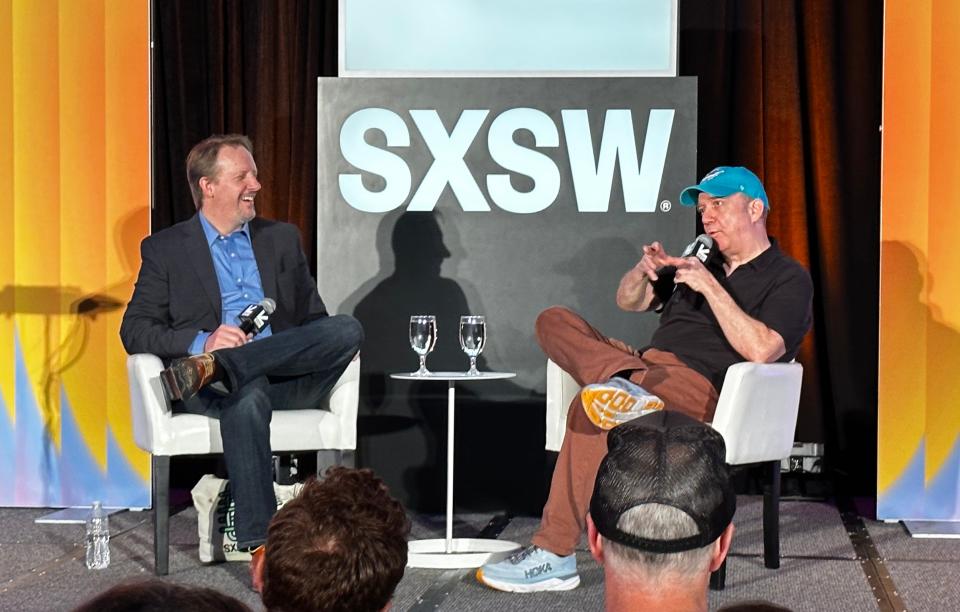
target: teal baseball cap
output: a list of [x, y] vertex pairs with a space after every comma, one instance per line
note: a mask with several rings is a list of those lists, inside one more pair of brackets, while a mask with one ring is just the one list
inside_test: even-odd
[[685, 188], [680, 195], [680, 200], [683, 205], [692, 206], [697, 205], [698, 195], [702, 192], [717, 197], [724, 197], [737, 193], [743, 193], [752, 198], [759, 198], [769, 211], [770, 206], [765, 190], [759, 178], [751, 171], [744, 167], [738, 167], [720, 166], [708, 172], [698, 184]]

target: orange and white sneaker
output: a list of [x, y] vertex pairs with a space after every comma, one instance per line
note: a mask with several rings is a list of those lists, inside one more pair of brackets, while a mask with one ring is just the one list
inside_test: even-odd
[[581, 398], [586, 414], [592, 423], [601, 429], [608, 430], [618, 425], [653, 411], [664, 409], [664, 402], [635, 383], [620, 377], [614, 377], [606, 382], [587, 385], [581, 391]]

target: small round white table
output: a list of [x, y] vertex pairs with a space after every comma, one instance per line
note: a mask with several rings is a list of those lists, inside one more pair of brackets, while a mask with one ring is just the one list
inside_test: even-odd
[[408, 542], [408, 567], [445, 569], [481, 567], [494, 555], [507, 553], [520, 547], [518, 543], [508, 541], [482, 538], [453, 538], [454, 444], [455, 420], [455, 382], [460, 381], [472, 382], [505, 379], [515, 377], [515, 372], [481, 372], [475, 376], [462, 372], [431, 372], [425, 376], [414, 373], [398, 373], [389, 375], [392, 379], [418, 381], [448, 381], [448, 387], [446, 521], [446, 538], [415, 540]]

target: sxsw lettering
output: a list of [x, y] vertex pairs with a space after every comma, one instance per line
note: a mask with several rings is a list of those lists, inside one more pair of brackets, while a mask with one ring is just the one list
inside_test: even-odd
[[[628, 109], [606, 109], [596, 158], [586, 109], [564, 109], [561, 116], [577, 209], [581, 212], [607, 212], [615, 167], [619, 163], [626, 212], [651, 212], [656, 208], [674, 116], [674, 109], [650, 109], [641, 158], [636, 150], [632, 112]], [[505, 170], [530, 177], [535, 187], [524, 193], [513, 188], [508, 173], [486, 175], [487, 193], [497, 207], [510, 212], [525, 214], [543, 211], [557, 200], [561, 184], [560, 170], [552, 159], [536, 149], [560, 147], [560, 135], [557, 125], [545, 112], [531, 108], [513, 108], [500, 113], [491, 121], [486, 142], [491, 159]], [[366, 189], [360, 173], [342, 173], [338, 176], [341, 195], [350, 206], [363, 212], [382, 213], [398, 208], [407, 200], [413, 186], [411, 172], [406, 160], [391, 149], [410, 147], [410, 128], [400, 115], [385, 108], [365, 108], [352, 113], [340, 130], [340, 149], [345, 160], [356, 168], [383, 177], [386, 186], [378, 192]], [[449, 134], [435, 109], [409, 110], [410, 116], [434, 160], [407, 205], [409, 211], [432, 211], [447, 184], [465, 212], [486, 212], [492, 209], [463, 159], [491, 112], [484, 109], [464, 109]], [[515, 143], [514, 134], [521, 129], [529, 131], [535, 140], [533, 149]], [[366, 143], [365, 134], [371, 129], [384, 134], [386, 149]]]

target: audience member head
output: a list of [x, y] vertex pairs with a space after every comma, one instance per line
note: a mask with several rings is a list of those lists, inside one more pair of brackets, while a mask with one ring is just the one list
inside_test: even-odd
[[608, 610], [627, 609], [706, 609], [709, 574], [720, 566], [726, 556], [732, 535], [736, 499], [730, 481], [722, 436], [707, 425], [678, 412], [658, 411], [613, 428], [608, 435], [608, 452], [598, 470], [588, 518], [588, 533], [591, 551], [604, 568]]
[[202, 206], [203, 200], [202, 191], [199, 183], [200, 179], [206, 177], [214, 180], [219, 174], [218, 158], [221, 149], [225, 147], [242, 147], [253, 155], [253, 145], [248, 136], [239, 134], [217, 134], [208, 137], [195, 145], [188, 154], [186, 161], [186, 170], [188, 181], [195, 206], [199, 210]]
[[228, 595], [212, 589], [199, 587], [190, 587], [156, 579], [128, 582], [117, 585], [103, 592], [76, 608], [74, 612], [166, 612], [170, 610], [181, 612], [250, 612], [250, 608], [240, 601]]
[[400, 503], [391, 497], [385, 484], [370, 471], [336, 467], [330, 469], [323, 480], [308, 480], [299, 496], [280, 509], [269, 525], [263, 568], [263, 602], [270, 611], [332, 611], [373, 612], [387, 608], [396, 587], [403, 575], [407, 557], [407, 540], [410, 524]]

